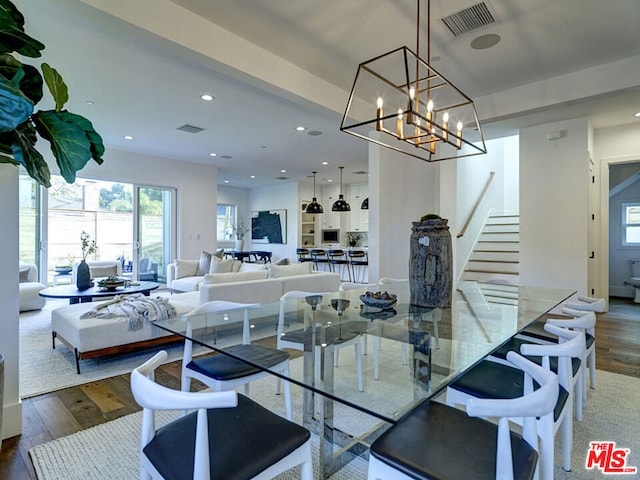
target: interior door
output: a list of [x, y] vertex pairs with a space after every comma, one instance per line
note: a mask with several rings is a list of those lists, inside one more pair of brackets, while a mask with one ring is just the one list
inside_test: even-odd
[[176, 194], [175, 189], [156, 187], [136, 186], [134, 200], [135, 222], [134, 220], [133, 277], [140, 281], [156, 281], [162, 283], [166, 282], [166, 268], [175, 254], [175, 227], [176, 209], [175, 202]]

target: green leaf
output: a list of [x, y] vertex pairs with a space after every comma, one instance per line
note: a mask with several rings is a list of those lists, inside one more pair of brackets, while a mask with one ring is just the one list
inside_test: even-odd
[[51, 143], [51, 148], [60, 169], [60, 173], [69, 184], [75, 181], [76, 172], [85, 166], [88, 160], [92, 158], [91, 143], [85, 132], [84, 128], [79, 123], [78, 118], [84, 118], [68, 112], [40, 111], [32, 115], [38, 134]]
[[15, 51], [25, 56], [34, 58], [42, 56], [40, 52], [46, 46], [24, 32], [24, 18], [11, 1], [7, 0], [0, 0], [0, 54], [9, 53]]
[[[26, 97], [25, 97], [18, 87], [16, 81], [10, 81], [0, 74], [0, 132], [8, 132], [14, 130], [18, 125], [27, 121], [33, 111], [33, 103]], [[24, 76], [24, 70], [19, 70], [14, 77], [14, 80]]]
[[42, 77], [37, 69], [31, 65], [23, 64], [9, 54], [0, 55], [0, 73], [9, 80], [13, 79], [18, 71], [22, 70], [24, 74], [23, 78], [19, 82], [19, 88], [26, 97], [35, 105], [42, 99], [43, 95], [42, 86], [43, 88], [43, 81]]
[[64, 105], [68, 100], [68, 88], [59, 72], [46, 63], [42, 63], [42, 68], [44, 79], [56, 103], [56, 111], [61, 111]]
[[16, 161], [14, 158], [0, 153], [0, 163], [11, 164], [17, 166], [21, 165], [20, 162]]
[[63, 117], [71, 119], [81, 128], [83, 129], [90, 143], [91, 156], [98, 165], [103, 164], [103, 159], [101, 158], [105, 151], [105, 148], [101, 137], [94, 128], [91, 122], [87, 119], [79, 115], [68, 112], [61, 112]]
[[37, 139], [33, 125], [29, 123], [25, 123], [16, 130], [16, 134], [17, 142], [12, 144], [12, 151], [14, 159], [24, 166], [28, 174], [39, 183], [47, 188], [51, 186], [50, 181], [50, 171], [46, 162], [40, 153], [35, 148], [35, 144]]

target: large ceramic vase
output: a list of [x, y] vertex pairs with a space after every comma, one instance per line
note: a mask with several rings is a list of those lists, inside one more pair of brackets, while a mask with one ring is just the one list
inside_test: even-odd
[[410, 304], [426, 307], [450, 307], [452, 299], [452, 244], [447, 219], [435, 218], [412, 223], [412, 231], [410, 243], [409, 277], [410, 291]]
[[244, 241], [243, 239], [236, 239], [235, 242], [235, 251], [243, 251], [243, 247]]
[[2, 428], [3, 424], [2, 420], [3, 414], [3, 402], [4, 380], [4, 360], [3, 355], [0, 354], [0, 451], [2, 444]]
[[78, 266], [76, 274], [76, 285], [78, 290], [85, 290], [91, 287], [91, 278], [90, 269], [88, 265], [85, 260], [82, 260]]

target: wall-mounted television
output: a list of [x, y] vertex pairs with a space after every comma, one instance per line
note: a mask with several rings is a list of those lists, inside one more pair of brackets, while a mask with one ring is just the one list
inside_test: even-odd
[[339, 243], [340, 239], [340, 230], [338, 229], [323, 229], [322, 232], [322, 243]]

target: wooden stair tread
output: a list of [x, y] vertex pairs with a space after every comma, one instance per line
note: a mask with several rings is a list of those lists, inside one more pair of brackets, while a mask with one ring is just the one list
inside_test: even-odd
[[499, 274], [514, 275], [519, 275], [519, 272], [503, 271], [488, 270], [478, 269], [468, 269], [464, 271], [466, 272], [483, 273]]

